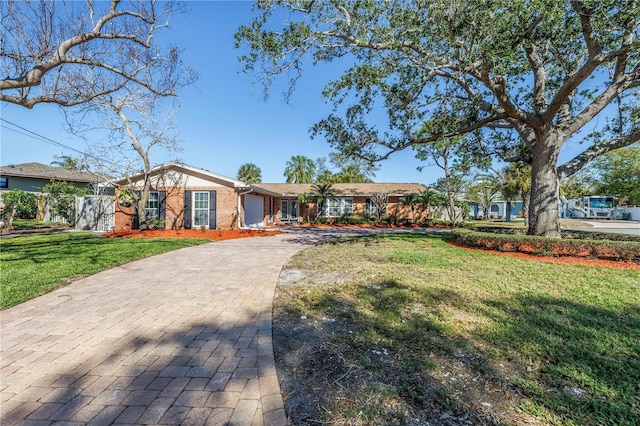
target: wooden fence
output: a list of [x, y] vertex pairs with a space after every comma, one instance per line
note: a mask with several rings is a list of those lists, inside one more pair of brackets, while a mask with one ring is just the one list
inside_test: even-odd
[[88, 196], [84, 197], [76, 197], [76, 217], [75, 230], [109, 231], [113, 230], [115, 225], [115, 200], [113, 196]]

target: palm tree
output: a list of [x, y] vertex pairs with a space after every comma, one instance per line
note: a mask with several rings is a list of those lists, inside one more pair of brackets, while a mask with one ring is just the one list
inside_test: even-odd
[[336, 183], [368, 183], [373, 182], [365, 173], [360, 165], [355, 163], [344, 165], [338, 173], [334, 175], [334, 179]]
[[421, 194], [415, 193], [406, 194], [400, 198], [399, 203], [404, 206], [409, 206], [411, 213], [411, 222], [415, 224], [415, 210], [417, 205], [422, 205], [423, 201]]
[[483, 174], [477, 176], [475, 182], [467, 186], [467, 195], [470, 201], [476, 202], [477, 204], [482, 205], [484, 212], [484, 219], [488, 219], [488, 215], [491, 204], [495, 201], [500, 193], [501, 186], [500, 181], [494, 174]]
[[318, 183], [311, 186], [314, 191], [314, 198], [317, 204], [315, 221], [317, 222], [318, 217], [323, 210], [325, 202], [330, 199], [334, 198], [335, 195], [332, 183]]
[[56, 156], [57, 155], [53, 157], [56, 159], [49, 164], [53, 165], [70, 170], [80, 170], [83, 168], [83, 164], [79, 160], [67, 155]]
[[297, 203], [299, 207], [299, 209], [303, 207], [304, 207], [304, 214], [303, 219], [304, 223], [309, 221], [308, 214], [309, 216], [309, 211], [308, 206], [313, 200], [313, 196], [310, 196], [312, 195], [305, 193], [303, 193], [298, 195], [297, 199]]
[[[501, 189], [504, 197], [508, 203], [507, 208], [510, 210], [509, 199], [513, 200], [517, 199], [518, 195], [522, 198], [522, 212], [525, 219], [525, 225], [528, 225], [528, 210], [530, 198], [531, 186], [531, 165], [521, 162], [515, 162], [508, 165], [503, 172], [504, 178], [504, 182]], [[509, 221], [510, 211], [506, 211], [508, 220]]]
[[247, 184], [261, 183], [261, 171], [259, 167], [252, 163], [247, 163], [242, 165], [241, 165], [237, 173], [237, 179]]
[[421, 198], [422, 206], [427, 209], [428, 214], [431, 215], [431, 207], [435, 205], [441, 205], [445, 202], [441, 194], [435, 190], [431, 188], [427, 188], [422, 192], [420, 194]]
[[506, 210], [505, 214], [507, 222], [511, 222], [511, 216], [512, 202], [521, 196], [521, 184], [517, 176], [520, 166], [516, 163], [512, 163], [500, 171], [500, 191], [506, 203]]
[[284, 171], [284, 175], [287, 183], [311, 183], [315, 174], [316, 165], [315, 165], [314, 161], [309, 158], [302, 155], [298, 155], [296, 156], [292, 156], [290, 160], [286, 162], [286, 167]]

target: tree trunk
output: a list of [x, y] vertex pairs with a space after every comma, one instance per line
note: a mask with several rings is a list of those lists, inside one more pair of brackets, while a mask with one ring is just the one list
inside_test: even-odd
[[449, 221], [450, 219], [452, 225], [455, 226], [457, 222], [457, 217], [455, 209], [455, 200], [454, 195], [450, 192], [448, 195], [448, 199], [449, 203], [448, 202], [449, 217]]
[[151, 188], [151, 184], [149, 176], [145, 172], [145, 177], [142, 191], [138, 200], [137, 204], [139, 223], [139, 230], [147, 230], [148, 226], [146, 216], [146, 206], [148, 202]]
[[529, 190], [522, 190], [521, 192], [522, 204], [522, 214], [525, 222], [525, 226], [528, 227], [529, 223], [529, 207], [531, 195], [531, 191]]
[[533, 235], [560, 238], [559, 219], [559, 184], [557, 168], [559, 149], [554, 140], [549, 140], [552, 136], [547, 136], [547, 140], [539, 138], [533, 154], [532, 174], [528, 234]]
[[506, 202], [506, 209], [505, 214], [506, 218], [506, 222], [511, 222], [511, 211], [512, 207], [511, 204], [511, 200], [510, 200]]

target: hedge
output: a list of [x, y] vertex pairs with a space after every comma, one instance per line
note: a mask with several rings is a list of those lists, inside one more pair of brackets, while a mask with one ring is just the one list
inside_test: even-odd
[[619, 260], [632, 261], [640, 263], [640, 242], [630, 241], [597, 240], [581, 239], [564, 239], [550, 238], [517, 234], [504, 234], [481, 232], [468, 229], [455, 229], [452, 233], [456, 242], [467, 246], [502, 251], [559, 256], [566, 256], [589, 257], [612, 260]]
[[[640, 242], [640, 236], [633, 235], [608, 233], [590, 231], [570, 230], [561, 230], [562, 239], [575, 239], [598, 240], [630, 241]], [[475, 225], [471, 228], [479, 232], [503, 234], [508, 234], [525, 235], [528, 229], [521, 227], [479, 226]]]

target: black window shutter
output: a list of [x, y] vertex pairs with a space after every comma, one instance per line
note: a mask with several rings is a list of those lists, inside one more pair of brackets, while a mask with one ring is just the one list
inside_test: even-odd
[[166, 217], [166, 191], [158, 191], [159, 202], [158, 207], [159, 208], [158, 217], [160, 221], [165, 221]]
[[192, 220], [191, 207], [192, 191], [188, 190], [185, 191], [184, 200], [184, 228], [187, 229], [191, 229], [191, 218]]
[[209, 222], [209, 229], [216, 229], [216, 191], [214, 190], [215, 191], [210, 191], [210, 201]]
[[[134, 211], [133, 218], [132, 229], [139, 229], [140, 225], [138, 209], [138, 204], [136, 201], [134, 204]], [[141, 192], [139, 191], [134, 191], [137, 199], [141, 196]]]
[[133, 229], [139, 229], [140, 225], [139, 223], [139, 219], [138, 210], [136, 206], [134, 209], [132, 228]]

